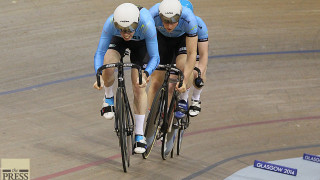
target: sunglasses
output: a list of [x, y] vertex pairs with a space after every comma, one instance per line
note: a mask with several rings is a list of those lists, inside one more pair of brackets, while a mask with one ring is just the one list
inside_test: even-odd
[[116, 22], [114, 22], [115, 27], [121, 31], [121, 32], [126, 33], [130, 33], [135, 32], [136, 27], [137, 29], [138, 23], [135, 22], [131, 24], [131, 25], [127, 27], [123, 27]]
[[169, 24], [175, 23], [179, 21], [180, 16], [181, 15], [177, 14], [170, 18], [166, 17], [162, 14], [160, 14], [160, 16], [161, 20], [165, 23], [171, 23]]

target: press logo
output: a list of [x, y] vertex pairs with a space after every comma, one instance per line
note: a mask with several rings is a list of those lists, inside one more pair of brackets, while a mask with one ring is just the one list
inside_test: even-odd
[[29, 180], [30, 178], [30, 160], [28, 159], [1, 159], [1, 175], [0, 180]]

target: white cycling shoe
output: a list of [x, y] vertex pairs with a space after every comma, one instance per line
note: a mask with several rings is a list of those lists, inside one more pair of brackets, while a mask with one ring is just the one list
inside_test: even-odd
[[141, 154], [145, 152], [147, 147], [146, 138], [144, 136], [140, 135], [135, 135], [135, 141], [134, 148], [135, 146], [134, 151], [134, 152], [138, 154]]
[[114, 105], [110, 105], [108, 104], [113, 104], [114, 98], [114, 97], [110, 98], [104, 98], [104, 100], [101, 111], [101, 116], [102, 116], [108, 120], [112, 120], [114, 118], [115, 114], [115, 110]]
[[191, 99], [191, 105], [189, 109], [189, 114], [191, 117], [195, 117], [196, 116], [200, 113], [201, 109], [200, 104], [201, 106], [201, 101], [199, 100], [195, 100]]

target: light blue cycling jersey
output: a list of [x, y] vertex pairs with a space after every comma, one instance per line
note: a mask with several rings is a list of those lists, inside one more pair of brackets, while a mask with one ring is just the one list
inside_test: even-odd
[[[145, 40], [147, 49], [150, 59], [145, 70], [151, 75], [152, 73], [157, 67], [160, 61], [158, 49], [157, 34], [155, 26], [154, 21], [148, 10], [143, 7], [140, 11], [140, 17], [139, 21], [138, 26], [131, 40], [136, 41]], [[103, 64], [105, 54], [108, 49], [111, 40], [113, 36], [117, 36], [121, 37], [120, 32], [114, 25], [113, 20], [113, 13], [106, 21], [104, 25], [97, 50], [94, 57], [94, 64], [95, 72], [97, 72], [98, 68], [102, 66]]]
[[198, 42], [203, 42], [208, 41], [208, 30], [206, 25], [202, 19], [200, 17], [196, 16], [196, 17], [198, 24]]
[[149, 10], [151, 14], [154, 19], [156, 27], [160, 33], [167, 37], [178, 37], [186, 33], [188, 37], [193, 37], [197, 35], [197, 30], [198, 32], [197, 26], [198, 26], [196, 18], [192, 11], [188, 8], [183, 6], [182, 8], [182, 12], [177, 26], [172, 32], [167, 32], [165, 28], [164, 27], [159, 14], [159, 7], [160, 3], [157, 3], [157, 4], [150, 8]]

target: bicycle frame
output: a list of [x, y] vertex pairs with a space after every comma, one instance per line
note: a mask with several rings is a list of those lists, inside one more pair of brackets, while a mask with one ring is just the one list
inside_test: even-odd
[[[132, 111], [129, 103], [126, 91], [125, 81], [124, 76], [124, 67], [127, 67], [134, 68], [138, 69], [139, 77], [139, 84], [143, 83], [142, 82], [142, 71], [140, 66], [132, 63], [123, 63], [123, 59], [124, 55], [120, 58], [120, 62], [116, 63], [106, 64], [101, 66], [97, 71], [96, 77], [97, 79], [97, 84], [100, 88], [101, 87], [101, 83], [100, 76], [102, 75], [102, 71], [105, 69], [110, 68], [118, 68], [118, 85], [117, 92], [120, 88], [121, 89], [123, 90], [126, 104], [126, 106], [129, 110], [132, 121], [132, 126], [134, 126], [133, 117]], [[118, 132], [118, 127], [115, 127], [116, 132]], [[116, 114], [117, 116], [117, 113]]]
[[[158, 70], [164, 70], [166, 71], [164, 81], [161, 87], [158, 92], [157, 92], [152, 104], [152, 108], [148, 116], [146, 128], [145, 133], [145, 135], [147, 139], [147, 151], [143, 155], [144, 159], [148, 157], [156, 140], [157, 140], [162, 137], [169, 131], [169, 126], [171, 129], [171, 122], [167, 122], [170, 116], [170, 112], [168, 115], [168, 107], [170, 110], [170, 103], [168, 98], [169, 84], [171, 82], [175, 83], [179, 82], [179, 87], [183, 86], [182, 85], [183, 79], [184, 77], [182, 72], [178, 69], [172, 65], [159, 65], [157, 69]], [[170, 74], [174, 74], [179, 76], [179, 81], [170, 79]]]
[[[177, 122], [176, 127], [178, 130], [177, 136], [178, 138], [176, 145], [177, 145], [177, 155], [180, 155], [181, 151], [181, 145], [183, 137], [184, 131], [189, 127], [190, 121], [190, 117], [189, 112], [186, 112], [186, 113], [185, 117], [181, 118], [182, 119], [177, 119]], [[201, 72], [199, 68], [198, 67], [194, 67], [194, 70], [197, 71], [198, 76], [197, 77], [195, 81], [196, 87], [197, 85], [197, 78], [198, 80], [199, 85], [201, 88], [204, 84], [204, 83], [201, 77]], [[171, 153], [171, 157], [173, 157], [173, 150]], [[189, 107], [188, 109], [190, 109]]]
[[[97, 84], [100, 88], [101, 85], [100, 78], [104, 69], [111, 68], [118, 68], [118, 84], [116, 102], [115, 123], [114, 125], [115, 131], [119, 139], [119, 143], [121, 148], [122, 161], [123, 167], [124, 172], [127, 172], [127, 169], [130, 165], [130, 154], [134, 154], [133, 147], [133, 139], [134, 123], [134, 119], [132, 111], [129, 102], [126, 90], [124, 74], [124, 67], [134, 68], [138, 69], [139, 79], [139, 84], [142, 84], [142, 74], [141, 67], [138, 65], [130, 63], [123, 63], [123, 58], [126, 54], [120, 57], [120, 62], [116, 63], [106, 64], [100, 67], [97, 72], [96, 76], [97, 80]], [[130, 149], [127, 148], [130, 147]]]
[[[184, 77], [182, 71], [181, 71], [174, 66], [172, 65], [159, 65], [157, 69], [160, 70], [164, 70], [166, 71], [164, 81], [161, 87], [162, 88], [164, 88], [166, 93], [165, 94], [165, 102], [168, 102], [164, 104], [164, 120], [165, 118], [164, 124], [164, 128], [169, 128], [168, 123], [171, 123], [169, 122], [168, 121], [168, 111], [167, 111], [169, 107], [168, 108], [169, 104], [170, 106], [168, 97], [169, 95], [169, 83], [177, 83], [178, 81], [173, 79], [170, 79], [170, 75], [173, 74], [177, 75], [179, 76], [179, 87], [181, 87], [183, 82]], [[176, 98], [174, 97], [177, 96], [176, 91], [175, 89], [172, 96], [172, 98]], [[164, 130], [163, 128], [162, 130]]]

